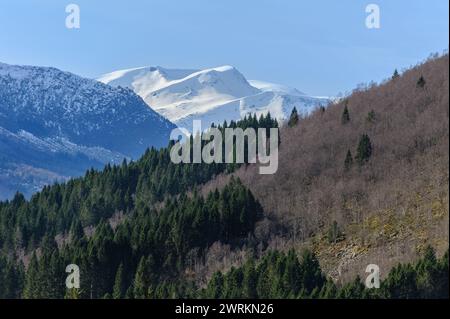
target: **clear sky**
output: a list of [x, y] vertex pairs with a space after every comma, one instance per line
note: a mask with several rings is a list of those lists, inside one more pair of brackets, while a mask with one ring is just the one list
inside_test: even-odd
[[[228, 64], [237, 67], [247, 78], [275, 82], [296, 87], [300, 90], [313, 95], [334, 95], [352, 90], [358, 83], [382, 80], [390, 75], [395, 68], [402, 69], [423, 60], [433, 52], [441, 53], [448, 48], [449, 27], [448, 0], [254, 0], [0, 0], [0, 63], [52, 66], [87, 77], [93, 77], [118, 69], [149, 65], [179, 68], [204, 68]], [[81, 29], [67, 29], [65, 6], [71, 3], [79, 4], [81, 12]], [[380, 7], [381, 29], [366, 29], [366, 4], [376, 3]]]

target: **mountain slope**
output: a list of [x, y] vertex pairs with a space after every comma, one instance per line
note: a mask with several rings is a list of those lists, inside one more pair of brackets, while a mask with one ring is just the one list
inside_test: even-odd
[[[428, 245], [434, 246], [440, 256], [449, 247], [449, 90], [449, 56], [433, 58], [382, 84], [355, 90], [347, 99], [329, 106], [324, 112], [318, 111], [303, 119], [294, 127], [284, 127], [281, 131], [278, 172], [273, 175], [258, 175], [258, 165], [250, 165], [242, 168], [235, 173], [261, 203], [267, 215], [267, 221], [256, 231], [262, 240], [266, 239], [271, 241], [269, 248], [276, 249], [293, 247], [299, 249], [308, 246], [317, 253], [324, 268], [334, 279], [344, 281], [352, 279], [357, 273], [364, 279], [367, 264], [376, 264], [380, 266], [382, 276], [386, 275], [391, 267], [399, 262], [406, 263], [417, 259]], [[370, 138], [372, 152], [368, 161], [358, 165], [358, 149], [364, 133]], [[227, 183], [229, 176], [221, 176], [205, 187], [205, 193]], [[346, 105], [349, 111], [349, 122], [342, 123], [342, 115]], [[281, 235], [275, 235], [276, 229], [268, 220], [284, 229]], [[330, 242], [329, 233], [343, 233]], [[345, 163], [349, 150], [353, 161]], [[222, 269], [219, 263], [214, 270]]]
[[[369, 293], [382, 298], [428, 298], [448, 296], [448, 153], [448, 55], [433, 59], [381, 84], [357, 90], [347, 99], [299, 120], [296, 126], [281, 128], [280, 161], [279, 170], [273, 175], [258, 175], [258, 165], [245, 165], [232, 172], [222, 165], [208, 164], [175, 164], [170, 161], [170, 148], [149, 151], [138, 161], [89, 172], [85, 177], [47, 188], [28, 201], [19, 195], [9, 202], [0, 202], [0, 264], [10, 265], [3, 278], [27, 278], [25, 287], [16, 285], [13, 296], [31, 298], [58, 298], [74, 296], [61, 285], [59, 289], [48, 289], [64, 272], [67, 261], [76, 261], [84, 275], [76, 297], [89, 298], [141, 298], [193, 297], [197, 288], [214, 287], [203, 291], [210, 297], [239, 298], [243, 282], [248, 288], [258, 282], [255, 296], [266, 298], [289, 297], [336, 297], [335, 293], [345, 298], [361, 296], [365, 286], [356, 277], [367, 278], [366, 265], [377, 264], [385, 284], [380, 290], [372, 289]], [[359, 142], [363, 134], [370, 137], [372, 152], [368, 155]], [[295, 255], [306, 248], [313, 251], [304, 253], [301, 262]], [[345, 108], [349, 110], [348, 121], [341, 121]], [[363, 161], [358, 161], [362, 152], [368, 156]], [[283, 262], [282, 252], [291, 249]], [[354, 161], [347, 161], [349, 149]], [[428, 245], [435, 247], [439, 259]], [[416, 266], [406, 265], [417, 260]], [[394, 268], [400, 262], [406, 266]], [[18, 265], [25, 264], [26, 272]]]
[[[0, 198], [7, 198], [18, 189], [28, 195], [44, 185], [66, 177], [79, 175], [92, 166], [101, 167], [106, 163], [118, 163], [124, 158], [137, 158], [150, 146], [160, 147], [167, 145], [170, 132], [174, 125], [155, 112], [149, 109], [142, 99], [127, 89], [110, 87], [101, 83], [52, 68], [0, 64], [0, 156], [2, 160], [0, 164]], [[23, 173], [24, 166], [28, 168], [29, 173]]]
[[329, 99], [309, 96], [295, 89], [279, 85], [258, 81], [248, 81], [238, 70], [231, 66], [223, 66], [215, 68], [200, 70], [173, 70], [160, 67], [147, 67], [118, 71], [101, 76], [98, 80], [106, 84], [131, 88], [153, 109], [181, 127], [192, 130], [192, 120], [201, 119], [203, 127], [208, 127], [213, 123], [221, 123], [225, 121], [238, 120], [249, 114], [264, 114], [268, 111], [278, 119], [283, 120], [287, 118], [295, 106], [304, 116], [320, 105], [325, 105], [329, 104]]

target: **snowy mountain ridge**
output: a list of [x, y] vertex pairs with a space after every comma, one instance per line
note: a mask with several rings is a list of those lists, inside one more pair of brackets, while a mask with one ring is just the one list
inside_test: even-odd
[[295, 106], [302, 115], [307, 115], [319, 106], [326, 106], [331, 100], [326, 97], [317, 97], [309, 96], [297, 89], [277, 84], [255, 80], [249, 81], [233, 66], [226, 65], [220, 67], [198, 70], [169, 69], [161, 67], [143, 67], [117, 71], [100, 76], [97, 81], [117, 87], [124, 87], [134, 90], [154, 110], [179, 126], [190, 130], [194, 119], [201, 119], [203, 127], [208, 127], [213, 123], [242, 119], [245, 115], [255, 113], [259, 116], [268, 112], [281, 121], [287, 119]]
[[143, 100], [131, 90], [126, 88], [117, 88], [50, 67], [20, 66], [0, 63], [0, 199], [9, 198], [17, 190], [29, 195], [44, 185], [69, 177], [82, 175], [90, 167], [101, 168], [107, 163], [118, 164], [124, 159], [138, 159], [150, 146], [159, 147], [167, 146], [170, 134], [175, 125], [149, 108]]

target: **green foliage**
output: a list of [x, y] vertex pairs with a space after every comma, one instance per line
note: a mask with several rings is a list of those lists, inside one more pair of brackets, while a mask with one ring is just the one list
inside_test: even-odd
[[[325, 279], [315, 255], [309, 251], [304, 251], [302, 258], [298, 258], [292, 249], [287, 254], [276, 252], [270, 252], [261, 259], [258, 265], [251, 259], [239, 269], [234, 268], [226, 274], [216, 273], [209, 282], [207, 288], [201, 291], [201, 297], [212, 298], [248, 298], [246, 285], [245, 274], [252, 274], [252, 287], [256, 284], [256, 295], [252, 295], [252, 298], [313, 298], [327, 299], [396, 298], [408, 299], [425, 298], [448, 298], [449, 294], [448, 285], [448, 251], [439, 261], [435, 258], [433, 249], [428, 248], [423, 258], [414, 265], [408, 264], [400, 264], [391, 270], [386, 279], [382, 281], [380, 289], [367, 289], [359, 276], [352, 281], [338, 288], [333, 281]], [[226, 289], [232, 289], [233, 293], [228, 294]], [[244, 276], [242, 281], [242, 272]]]
[[372, 145], [369, 137], [367, 134], [363, 134], [360, 139], [357, 150], [356, 160], [359, 165], [362, 165], [368, 161], [372, 155]]
[[424, 88], [426, 84], [426, 82], [423, 76], [420, 76], [420, 77], [417, 82], [417, 87], [422, 88]]
[[116, 274], [113, 288], [113, 292], [112, 297], [115, 299], [120, 299], [124, 297], [126, 290], [125, 284], [124, 281], [123, 267], [123, 263], [121, 263], [118, 268]]
[[343, 112], [341, 116], [341, 123], [344, 125], [348, 123], [349, 121], [350, 123], [350, 116], [347, 103], [346, 101], [345, 106]]
[[336, 243], [345, 239], [345, 237], [344, 235], [339, 228], [338, 223], [335, 221], [333, 221], [327, 233], [327, 238], [329, 243]]
[[296, 126], [299, 120], [299, 116], [296, 107], [294, 107], [291, 113], [290, 117], [288, 121], [288, 126], [291, 127]]
[[241, 268], [234, 268], [225, 275], [217, 273], [213, 276], [207, 287], [203, 292], [203, 297], [210, 298], [297, 298], [301, 293], [310, 295], [316, 287], [322, 287], [325, 281], [316, 257], [308, 251], [303, 254], [302, 261], [299, 261], [294, 251], [291, 250], [286, 254], [275, 252], [269, 252], [256, 266], [253, 259], [250, 258]]
[[400, 77], [398, 76], [400, 76], [398, 71], [396, 68], [393, 74], [392, 79], [393, 80], [394, 80], [398, 78]]
[[[252, 233], [255, 225], [262, 215], [262, 208], [248, 189], [244, 187], [239, 179], [231, 178], [229, 184], [224, 186], [222, 190], [212, 191], [204, 197], [195, 192], [189, 197], [183, 194], [176, 198], [168, 198], [158, 211], [149, 205], [134, 208], [127, 220], [119, 224], [114, 231], [106, 220], [100, 221], [91, 237], [84, 236], [59, 249], [50, 235], [44, 237], [39, 258], [33, 253], [25, 276], [18, 265], [0, 260], [0, 278], [7, 276], [7, 280], [0, 282], [0, 297], [9, 296], [18, 297], [23, 293], [24, 298], [150, 298], [170, 298], [194, 294], [195, 289], [186, 286], [179, 280], [187, 266], [188, 257], [192, 251], [197, 251], [195, 258], [204, 258], [204, 252], [215, 242], [220, 241], [235, 247]], [[65, 291], [65, 266], [71, 263], [79, 264], [81, 276], [81, 289], [77, 291]], [[254, 294], [253, 274], [239, 270], [236, 275], [245, 282], [247, 295]], [[226, 294], [232, 297], [238, 294], [236, 286], [227, 286]], [[78, 233], [78, 226], [72, 226], [73, 234]], [[6, 272], [2, 273], [4, 263]], [[73, 239], [81, 237], [73, 235]], [[25, 283], [23, 289], [21, 281]]]
[[[25, 248], [27, 252], [31, 252], [42, 244], [43, 236], [50, 234], [63, 234], [69, 232], [73, 240], [81, 240], [84, 235], [83, 227], [98, 225], [101, 220], [111, 218], [115, 213], [120, 212], [126, 214], [138, 209], [158, 204], [166, 198], [186, 192], [201, 184], [205, 183], [217, 175], [224, 172], [232, 172], [239, 164], [206, 163], [194, 164], [174, 164], [170, 159], [171, 142], [168, 147], [157, 150], [153, 148], [146, 151], [142, 158], [135, 162], [124, 161], [121, 165], [116, 166], [106, 165], [103, 171], [88, 170], [84, 177], [72, 179], [66, 183], [47, 186], [28, 201], [19, 192], [12, 201], [0, 202], [0, 254], [9, 255], [17, 247]], [[246, 117], [240, 121], [234, 121], [217, 127], [223, 131], [226, 127], [237, 128], [267, 128], [278, 127], [278, 122], [268, 114], [257, 119], [256, 115]]]
[[374, 123], [376, 120], [376, 115], [374, 110], [371, 110], [368, 114], [366, 120], [369, 123]]

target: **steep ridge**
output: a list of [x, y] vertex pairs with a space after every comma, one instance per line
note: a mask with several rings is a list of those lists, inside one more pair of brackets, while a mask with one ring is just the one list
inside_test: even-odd
[[279, 120], [286, 120], [295, 106], [302, 115], [309, 114], [320, 105], [325, 106], [331, 101], [327, 98], [309, 96], [295, 89], [280, 85], [258, 81], [249, 81], [235, 68], [231, 66], [222, 66], [203, 70], [186, 70], [168, 69], [160, 67], [145, 67], [113, 72], [100, 77], [98, 81], [112, 85], [132, 88], [153, 109], [179, 126], [192, 130], [192, 120], [202, 120], [203, 127], [208, 127], [213, 123], [221, 123], [225, 121], [238, 120], [249, 114], [263, 115], [269, 112]]
[[[21, 191], [29, 195], [44, 185], [69, 176], [78, 176], [91, 166], [99, 168], [108, 163], [117, 163], [126, 158], [136, 158], [142, 155], [146, 148], [153, 146], [158, 147], [167, 145], [170, 132], [174, 125], [155, 112], [148, 108], [141, 98], [128, 89], [110, 87], [93, 80], [83, 78], [53, 68], [0, 64], [0, 156], [2, 160], [0, 167], [0, 181], [2, 181], [0, 199], [10, 197], [16, 191]], [[28, 166], [39, 181], [36, 181], [20, 169]]]

